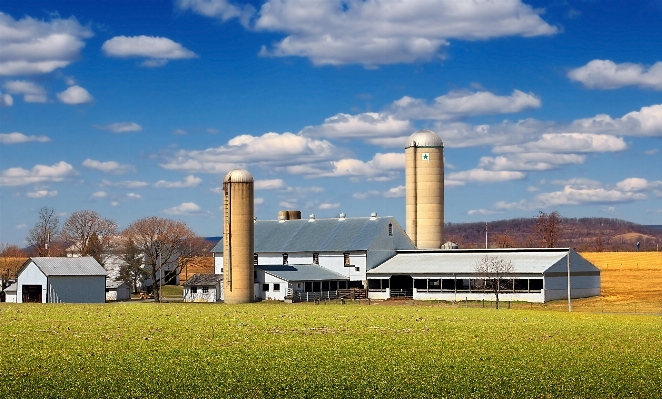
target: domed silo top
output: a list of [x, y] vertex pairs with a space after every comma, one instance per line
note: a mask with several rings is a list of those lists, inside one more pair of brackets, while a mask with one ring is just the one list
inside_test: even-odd
[[422, 130], [412, 134], [409, 138], [407, 144], [406, 148], [415, 147], [443, 147], [443, 143], [440, 137], [435, 133], [429, 130]]
[[233, 183], [243, 183], [254, 182], [254, 178], [248, 171], [241, 169], [236, 169], [227, 173], [224, 179], [224, 183], [232, 182]]

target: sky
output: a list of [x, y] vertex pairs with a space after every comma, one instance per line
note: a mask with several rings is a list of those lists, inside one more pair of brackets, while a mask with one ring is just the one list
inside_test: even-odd
[[224, 174], [235, 168], [246, 168], [255, 178], [255, 214], [258, 219], [276, 219], [278, 210], [295, 209], [317, 217], [390, 215], [404, 227], [404, 148], [408, 136], [420, 129], [434, 130], [445, 143], [445, 222], [461, 223], [518, 218], [557, 211], [564, 217], [609, 217], [645, 224], [662, 224], [662, 1], [380, 0], [247, 0], [95, 0], [27, 0], [0, 4], [0, 242], [22, 245], [42, 206], [54, 207], [62, 222], [74, 211], [91, 210], [116, 221], [121, 229], [142, 217], [155, 216], [183, 220], [200, 236], [221, 236], [221, 187]]

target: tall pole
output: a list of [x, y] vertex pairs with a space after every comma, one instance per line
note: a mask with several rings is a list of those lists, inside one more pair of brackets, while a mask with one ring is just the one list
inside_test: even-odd
[[568, 312], [572, 312], [571, 291], [571, 282], [570, 261], [570, 248], [568, 248], [567, 261], [567, 287], [568, 307]]
[[159, 249], [159, 274], [160, 272], [159, 281], [159, 292], [158, 290], [159, 303], [163, 302], [162, 301], [162, 298], [161, 293], [162, 295], [161, 287], [162, 277], [163, 279], [162, 260], [161, 252]]
[[487, 221], [485, 224], [486, 228], [485, 226], [485, 247], [487, 250], [488, 246], [488, 240], [487, 225]]

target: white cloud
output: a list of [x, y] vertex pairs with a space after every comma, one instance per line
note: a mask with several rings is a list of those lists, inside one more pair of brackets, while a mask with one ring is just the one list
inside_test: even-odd
[[351, 176], [368, 177], [374, 179], [379, 176], [383, 178], [377, 180], [389, 180], [396, 177], [398, 173], [397, 171], [404, 169], [405, 161], [405, 157], [403, 153], [376, 153], [372, 160], [366, 162], [356, 159], [347, 158], [331, 162], [332, 171], [318, 170], [310, 170], [302, 171], [309, 177], [324, 177]]
[[74, 176], [77, 174], [73, 166], [63, 161], [61, 161], [51, 166], [43, 165], [35, 165], [32, 169], [28, 170], [18, 167], [10, 168], [3, 171], [0, 175], [0, 186], [17, 186], [37, 183], [54, 182], [62, 181], [66, 178]]
[[134, 122], [118, 122], [105, 125], [93, 125], [96, 129], [106, 130], [115, 133], [122, 133], [127, 132], [142, 131], [142, 127], [138, 124]]
[[543, 207], [552, 207], [566, 205], [602, 204], [613, 203], [626, 203], [633, 202], [637, 200], [643, 200], [647, 198], [645, 194], [641, 193], [624, 192], [619, 190], [611, 190], [603, 188], [596, 188], [576, 189], [566, 185], [562, 191], [547, 193], [543, 193], [536, 196], [528, 207], [530, 208]]
[[174, 207], [166, 209], [163, 212], [167, 214], [174, 215], [200, 215], [204, 214], [201, 208], [196, 204], [192, 202], [186, 202]]
[[496, 214], [501, 213], [493, 210], [483, 209], [478, 209], [476, 210], [470, 210], [466, 213], [469, 215], [492, 215]]
[[621, 138], [603, 134], [581, 133], [548, 133], [542, 135], [539, 140], [519, 145], [503, 146], [496, 146], [493, 152], [500, 153], [542, 152], [561, 153], [569, 153], [578, 152], [582, 153], [595, 152], [614, 152], [624, 150], [628, 148], [626, 142]]
[[604, 114], [596, 115], [595, 117], [577, 120], [573, 122], [572, 127], [580, 129], [584, 131], [632, 136], [662, 137], [662, 104], [657, 104], [651, 106], [643, 107], [638, 111], [634, 111], [627, 114], [620, 118], [614, 119], [608, 115]]
[[121, 204], [117, 201], [111, 201], [110, 205], [114, 207], [116, 207], [120, 205]]
[[413, 128], [409, 121], [396, 119], [392, 114], [370, 112], [354, 115], [341, 113], [326, 119], [322, 125], [305, 127], [300, 133], [305, 136], [314, 137], [325, 137], [337, 139], [347, 139], [400, 136], [411, 131]]
[[25, 75], [47, 73], [59, 68], [63, 68], [79, 58], [80, 51], [85, 45], [83, 39], [91, 37], [94, 33], [87, 27], [81, 26], [75, 18], [64, 19], [56, 18], [49, 21], [38, 20], [27, 16], [19, 20], [13, 19], [10, 15], [0, 12], [0, 75]]
[[30, 142], [49, 142], [51, 141], [49, 137], [41, 135], [42, 136], [27, 136], [21, 133], [17, 132], [14, 132], [6, 134], [0, 134], [0, 143], [5, 144], [16, 144]]
[[12, 96], [8, 94], [3, 94], [1, 91], [0, 93], [0, 108], [3, 107], [9, 107], [13, 105], [13, 100]]
[[165, 65], [169, 60], [194, 58], [198, 57], [195, 53], [183, 47], [182, 45], [164, 37], [157, 37], [140, 35], [131, 37], [123, 36], [117, 36], [108, 40], [102, 45], [102, 49], [107, 56], [125, 58], [132, 57], [149, 58], [140, 65], [147, 67], [159, 67]]
[[515, 180], [520, 180], [526, 177], [524, 173], [516, 171], [495, 171], [480, 169], [473, 169], [465, 171], [450, 173], [447, 178], [452, 181], [456, 180], [468, 182], [489, 182], [487, 183], [501, 182]]
[[406, 96], [392, 103], [390, 110], [398, 119], [424, 119], [445, 120], [462, 118], [467, 116], [508, 113], [514, 113], [533, 108], [538, 108], [542, 105], [540, 99], [531, 93], [525, 93], [519, 90], [514, 90], [510, 96], [499, 96], [487, 91], [472, 92], [460, 91], [454, 92], [435, 98], [434, 104], [428, 105], [425, 100], [417, 99]]
[[115, 161], [109, 161], [103, 162], [87, 158], [82, 164], [84, 166], [93, 169], [99, 170], [105, 173], [114, 174], [122, 174], [131, 172], [135, 172], [135, 166], [128, 164], [121, 164]]
[[47, 94], [45, 89], [37, 84], [33, 82], [24, 80], [7, 81], [3, 86], [7, 92], [12, 94], [19, 95], [23, 95], [24, 101], [27, 102], [32, 102], [43, 103], [47, 101]]
[[308, 57], [315, 65], [337, 65], [357, 63], [370, 67], [381, 64], [406, 63], [431, 59], [437, 56], [441, 47], [448, 45], [448, 39], [483, 40], [498, 37], [552, 35], [559, 29], [549, 25], [539, 17], [540, 11], [522, 3], [518, 0], [462, 2], [447, 0], [410, 0], [405, 2], [394, 0], [341, 1], [313, 2], [306, 0], [269, 0], [261, 7], [254, 26], [256, 30], [283, 32], [288, 36], [268, 49], [264, 46], [260, 54], [267, 56], [297, 56]]
[[255, 10], [253, 6], [247, 4], [240, 8], [226, 0], [177, 0], [177, 5], [182, 9], [189, 10], [208, 17], [217, 18], [222, 21], [226, 21], [232, 18], [238, 18], [244, 27], [248, 25], [248, 21], [255, 12]]
[[149, 183], [140, 181], [127, 181], [115, 182], [111, 182], [103, 178], [102, 182], [102, 186], [111, 187], [128, 188], [126, 189], [140, 188], [144, 187], [149, 186]]
[[603, 184], [598, 181], [585, 178], [574, 178], [566, 180], [554, 180], [549, 183], [556, 185], [567, 186], [577, 189], [592, 189], [601, 188]]
[[338, 203], [323, 203], [318, 206], [318, 209], [323, 210], [335, 209], [339, 207], [341, 205]]
[[264, 198], [259, 197], [255, 197], [254, 200], [254, 205], [259, 205], [263, 203], [264, 203]]
[[136, 193], [130, 192], [132, 193], [128, 193], [126, 196], [131, 199], [141, 199], [142, 197], [142, 196]]
[[402, 186], [395, 187], [388, 190], [383, 193], [383, 196], [389, 198], [401, 198], [405, 197], [405, 186], [400, 185]]
[[202, 181], [202, 179], [198, 177], [192, 175], [188, 175], [181, 181], [174, 182], [170, 182], [163, 180], [161, 180], [154, 184], [154, 187], [159, 188], [178, 188], [195, 187], [199, 185]]
[[173, 134], [178, 135], [184, 135], [188, 134], [188, 132], [182, 129], [178, 129], [180, 128], [173, 130]]
[[282, 201], [279, 203], [279, 207], [284, 208], [294, 209], [298, 207], [296, 200], [292, 200], [288, 201]]
[[337, 148], [327, 141], [309, 138], [290, 133], [267, 133], [261, 136], [241, 135], [230, 140], [227, 145], [203, 150], [183, 150], [176, 152], [172, 158], [160, 164], [165, 169], [186, 171], [192, 173], [225, 173], [235, 168], [245, 168], [247, 164], [269, 167], [296, 165], [315, 164], [342, 156], [345, 151]]
[[27, 224], [19, 224], [14, 227], [17, 229], [23, 229], [27, 227]]
[[619, 190], [626, 192], [639, 192], [659, 187], [662, 187], [662, 181], [648, 181], [647, 179], [639, 178], [627, 178], [617, 183], [616, 186]]
[[481, 157], [479, 163], [478, 167], [494, 170], [529, 171], [542, 171], [556, 169], [563, 165], [574, 164], [580, 164], [584, 162], [586, 157], [584, 155], [572, 154], [529, 153], [517, 153], [506, 156], [490, 157]]
[[57, 195], [58, 193], [57, 191], [53, 190], [37, 190], [27, 193], [27, 197], [36, 198], [53, 197]]
[[94, 198], [104, 198], [108, 196], [108, 194], [104, 191], [97, 191], [93, 193], [91, 197]]
[[659, 151], [659, 149], [655, 148], [653, 149], [651, 149], [643, 151], [644, 154], [647, 155], [654, 155], [658, 153]]
[[268, 190], [285, 189], [285, 182], [281, 179], [269, 179], [267, 180], [256, 180], [254, 183], [254, 190]]
[[567, 75], [571, 80], [581, 82], [585, 87], [593, 89], [614, 89], [629, 86], [635, 86], [657, 90], [662, 90], [662, 62], [658, 62], [649, 67], [640, 64], [628, 63], [623, 63], [617, 64], [609, 60], [600, 60], [596, 59], [579, 68], [571, 70]]
[[56, 94], [57, 98], [64, 103], [73, 105], [78, 104], [93, 102], [93, 98], [87, 90], [80, 86], [75, 85], [70, 87], [62, 92]]

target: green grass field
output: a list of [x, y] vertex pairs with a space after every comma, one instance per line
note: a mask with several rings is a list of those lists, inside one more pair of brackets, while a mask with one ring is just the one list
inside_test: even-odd
[[655, 316], [597, 314], [461, 308], [428, 305], [302, 304], [260, 303], [247, 305], [123, 303], [99, 305], [0, 305], [0, 397], [283, 397], [500, 398], [656, 398], [662, 394], [662, 318]]

